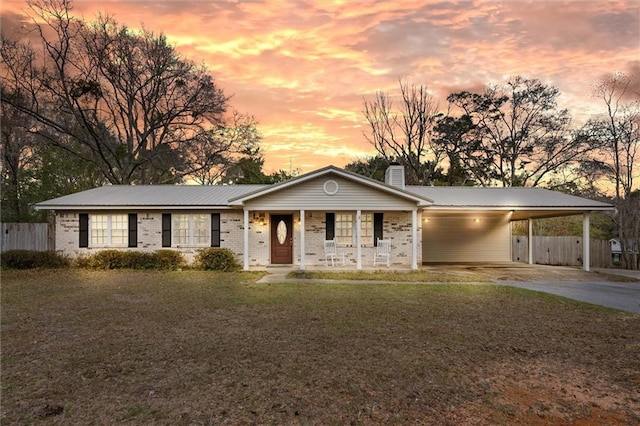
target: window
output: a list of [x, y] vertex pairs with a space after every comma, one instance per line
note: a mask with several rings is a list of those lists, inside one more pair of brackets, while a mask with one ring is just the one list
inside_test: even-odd
[[184, 214], [174, 214], [173, 217], [173, 244], [176, 245], [189, 244], [190, 215]]
[[128, 237], [127, 233], [128, 217], [127, 215], [111, 215], [111, 241], [110, 245], [114, 245], [123, 246], [128, 244]]
[[99, 247], [118, 246], [127, 246], [128, 242], [128, 215], [124, 214], [112, 215], [90, 215], [90, 240], [91, 246]]
[[208, 245], [210, 241], [210, 216], [206, 214], [198, 214], [192, 216], [193, 220], [193, 241], [192, 241], [194, 245]]
[[[354, 219], [354, 215], [350, 213], [335, 213], [335, 238], [338, 244], [348, 245], [356, 243], [356, 222]], [[374, 213], [361, 213], [361, 241], [362, 245], [374, 245]], [[329, 223], [327, 229], [329, 229], [330, 225]]]
[[90, 232], [91, 238], [90, 238], [92, 246], [103, 246], [107, 245], [108, 221], [108, 215], [91, 215], [91, 230]]
[[373, 232], [373, 213], [361, 213], [361, 241], [363, 245], [373, 245], [374, 241]]
[[210, 226], [211, 222], [210, 214], [173, 214], [173, 245], [196, 245], [200, 246], [209, 245], [211, 236]]
[[353, 218], [352, 214], [348, 213], [335, 213], [335, 239], [338, 244], [353, 244]]

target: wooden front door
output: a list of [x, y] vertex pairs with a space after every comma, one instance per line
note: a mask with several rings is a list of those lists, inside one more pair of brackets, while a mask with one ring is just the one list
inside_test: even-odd
[[271, 264], [293, 264], [293, 215], [271, 215]]

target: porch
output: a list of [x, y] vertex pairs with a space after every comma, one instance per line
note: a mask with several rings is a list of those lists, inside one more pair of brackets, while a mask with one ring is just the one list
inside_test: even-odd
[[263, 268], [289, 267], [298, 270], [326, 268], [327, 262], [324, 241], [336, 239], [338, 251], [344, 256], [345, 264], [337, 265], [331, 269], [342, 268], [346, 270], [364, 270], [375, 269], [373, 263], [378, 239], [390, 240], [391, 244], [390, 268], [395, 269], [417, 269], [421, 261], [420, 223], [417, 210], [405, 211], [332, 210], [266, 211], [245, 209], [243, 230], [244, 270], [259, 270]]

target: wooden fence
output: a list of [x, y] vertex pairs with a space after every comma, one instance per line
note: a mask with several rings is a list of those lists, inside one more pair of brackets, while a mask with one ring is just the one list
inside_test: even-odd
[[42, 251], [55, 250], [55, 228], [53, 224], [45, 223], [0, 223], [1, 252], [18, 249]]
[[[583, 237], [533, 236], [533, 263], [537, 264], [577, 266], [582, 265], [583, 247]], [[610, 242], [606, 240], [602, 240], [590, 239], [590, 266], [595, 267], [612, 267], [612, 259]], [[528, 262], [528, 236], [512, 236], [512, 257], [513, 261]]]

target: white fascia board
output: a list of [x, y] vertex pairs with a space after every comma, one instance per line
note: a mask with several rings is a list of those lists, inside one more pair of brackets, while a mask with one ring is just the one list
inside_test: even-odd
[[37, 210], [72, 211], [81, 211], [127, 210], [132, 211], [145, 210], [236, 210], [232, 207], [227, 205], [222, 206], [216, 205], [207, 206], [199, 205], [164, 205], [160, 206], [154, 205], [48, 205], [42, 206], [38, 204], [33, 207]]
[[422, 210], [426, 212], [433, 210], [437, 211], [452, 212], [477, 211], [555, 211], [578, 211], [582, 212], [593, 211], [609, 211], [614, 210], [613, 206], [609, 207], [597, 206], [530, 206], [532, 207], [524, 206], [446, 206], [435, 206], [431, 205]]

